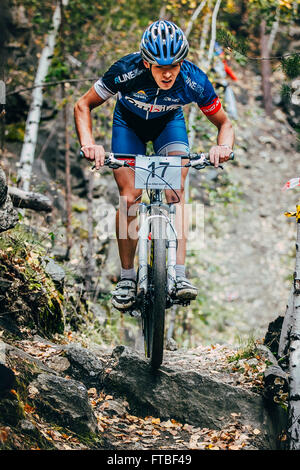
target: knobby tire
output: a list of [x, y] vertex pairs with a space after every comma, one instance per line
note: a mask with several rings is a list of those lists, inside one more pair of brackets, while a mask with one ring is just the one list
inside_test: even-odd
[[164, 219], [159, 218], [157, 219], [153, 219], [152, 224], [151, 231], [154, 236], [151, 242], [152, 244], [151, 251], [152, 249], [150, 266], [151, 272], [151, 284], [152, 286], [148, 321], [150, 354], [150, 362], [153, 369], [158, 369], [163, 360], [164, 337], [165, 321], [165, 313], [167, 296], [166, 291], [167, 272], [166, 269], [166, 250], [165, 227], [165, 223]]

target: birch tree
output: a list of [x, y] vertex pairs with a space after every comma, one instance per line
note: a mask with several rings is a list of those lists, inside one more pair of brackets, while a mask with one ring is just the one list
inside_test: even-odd
[[[25, 132], [25, 136], [21, 152], [19, 165], [18, 178], [18, 184], [20, 188], [26, 191], [29, 191], [33, 165], [37, 141], [41, 113], [41, 109], [43, 101], [43, 90], [41, 86], [45, 80], [54, 50], [57, 34], [61, 20], [61, 13], [59, 3], [58, 3], [54, 12], [52, 20], [52, 27], [46, 39], [46, 43], [40, 57], [37, 71], [34, 83], [35, 88], [33, 90], [31, 103], [26, 123]], [[67, 5], [69, 0], [63, 0], [63, 4]]]
[[[212, 13], [209, 9], [205, 16], [203, 26], [199, 50], [199, 60], [197, 65], [201, 68], [208, 69], [211, 63], [213, 56], [214, 46], [216, 38], [216, 22], [221, 0], [217, 0], [215, 4]], [[189, 140], [190, 148], [192, 149], [194, 144], [195, 136], [195, 122], [197, 110], [197, 106], [193, 103], [189, 116], [189, 120], [188, 124], [189, 132]], [[206, 43], [209, 30], [209, 20], [211, 17], [211, 36], [208, 54], [206, 59], [204, 56], [204, 51]], [[210, 1], [208, 1], [208, 7], [210, 7]]]

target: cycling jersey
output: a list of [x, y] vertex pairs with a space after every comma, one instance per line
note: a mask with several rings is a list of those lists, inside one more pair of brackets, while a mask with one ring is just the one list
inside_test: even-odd
[[[151, 119], [164, 116], [173, 111], [178, 110], [184, 105], [193, 102], [197, 103], [200, 108], [205, 115], [213, 115], [222, 107], [219, 99], [215, 92], [213, 87], [206, 74], [198, 67], [188, 60], [184, 60], [179, 73], [173, 86], [168, 90], [159, 89], [150, 71], [145, 67], [140, 53], [136, 52], [125, 56], [113, 64], [107, 72], [94, 84], [94, 88], [98, 95], [105, 101], [117, 93], [119, 102], [128, 110], [144, 119]], [[181, 112], [173, 114], [176, 120], [176, 114], [182, 120]]]

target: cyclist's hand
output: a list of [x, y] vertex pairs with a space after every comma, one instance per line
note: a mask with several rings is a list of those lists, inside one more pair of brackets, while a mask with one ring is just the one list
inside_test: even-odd
[[81, 147], [81, 150], [84, 154], [85, 158], [92, 161], [94, 160], [95, 162], [95, 166], [96, 170], [99, 170], [100, 166], [104, 166], [105, 155], [105, 151], [102, 145], [96, 145], [93, 144], [89, 145], [85, 145]]
[[211, 148], [209, 153], [210, 161], [215, 167], [219, 167], [219, 163], [222, 163], [229, 160], [230, 154], [232, 153], [232, 149], [228, 146], [224, 146], [216, 145], [218, 146], [214, 146]]

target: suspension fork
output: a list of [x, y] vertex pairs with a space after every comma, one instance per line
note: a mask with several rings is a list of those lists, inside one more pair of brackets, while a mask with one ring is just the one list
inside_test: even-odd
[[146, 293], [148, 289], [148, 265], [147, 252], [148, 246], [149, 224], [147, 218], [147, 205], [143, 203], [139, 203], [139, 233], [138, 256], [138, 275], [137, 296], [141, 293]]
[[169, 222], [167, 225], [167, 242], [168, 240], [167, 249], [167, 255], [168, 259], [167, 264], [167, 292], [170, 296], [174, 293], [175, 289], [176, 276], [176, 272], [175, 268], [176, 264], [177, 240], [177, 236], [175, 226], [176, 208], [174, 204], [170, 204], [169, 209]]

